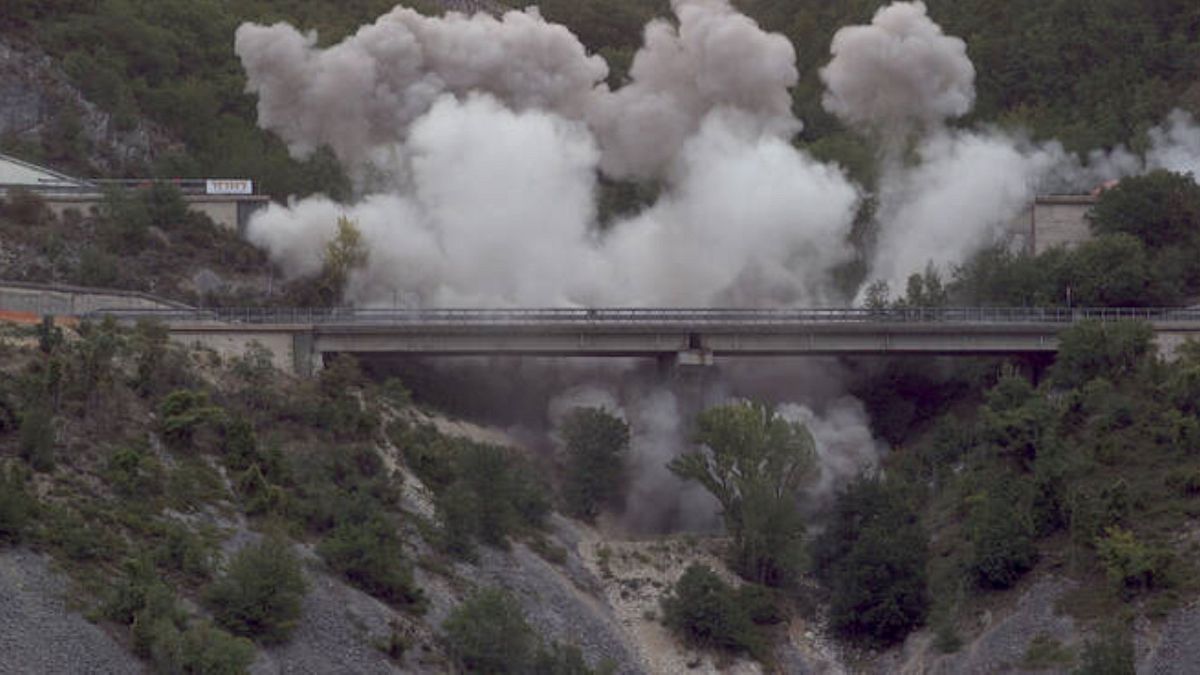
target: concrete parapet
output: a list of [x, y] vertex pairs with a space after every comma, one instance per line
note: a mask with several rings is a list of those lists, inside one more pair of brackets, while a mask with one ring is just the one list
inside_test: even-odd
[[140, 309], [149, 310], [172, 309], [190, 309], [187, 305], [139, 292], [108, 289], [99, 289], [66, 285], [52, 285], [5, 281], [0, 281], [0, 310], [33, 313], [40, 315], [81, 315], [107, 309]]

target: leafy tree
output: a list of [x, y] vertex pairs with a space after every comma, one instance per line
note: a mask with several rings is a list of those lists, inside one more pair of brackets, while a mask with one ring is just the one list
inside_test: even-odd
[[900, 642], [926, 619], [931, 604], [926, 582], [927, 538], [914, 511], [898, 490], [876, 477], [863, 477], [839, 494], [829, 526], [813, 544], [814, 572], [831, 591], [830, 621], [835, 630], [847, 637], [885, 644]]
[[980, 440], [991, 445], [999, 455], [1015, 460], [1020, 468], [1031, 469], [1039, 453], [1047, 451], [1056, 440], [1054, 433], [1056, 411], [1045, 398], [1036, 391], [1024, 376], [1014, 371], [1004, 375], [987, 394], [987, 404], [981, 409], [980, 426]]
[[478, 540], [490, 546], [507, 547], [509, 535], [524, 528], [539, 528], [550, 508], [543, 486], [535, 477], [529, 465], [504, 447], [486, 444], [464, 442], [454, 445], [451, 470], [454, 480], [437, 496], [436, 503], [443, 526], [446, 547], [452, 552], [470, 558], [473, 554], [474, 541]]
[[1126, 234], [1134, 236], [1149, 248], [1155, 250], [1171, 246], [1193, 248], [1200, 244], [1200, 186], [1190, 174], [1175, 173], [1163, 170], [1156, 170], [1144, 175], [1125, 178], [1113, 188], [1103, 192], [1089, 215], [1093, 230], [1099, 234]]
[[402, 548], [393, 526], [383, 517], [377, 513], [360, 522], [341, 522], [318, 546], [317, 551], [332, 569], [363, 590], [387, 602], [398, 605], [420, 607], [425, 597], [415, 585], [411, 571], [405, 562]]
[[721, 504], [726, 527], [735, 540], [735, 567], [750, 580], [778, 584], [787, 582], [796, 572], [797, 550], [802, 544], [803, 524], [788, 511], [794, 511], [799, 489], [814, 475], [816, 464], [815, 442], [803, 424], [789, 422], [763, 404], [740, 402], [705, 410], [698, 417], [695, 438], [702, 448], [677, 457], [668, 467], [680, 477], [700, 482]]
[[1099, 237], [1084, 243], [1070, 254], [1065, 283], [1070, 288], [1074, 305], [1094, 307], [1132, 307], [1159, 304], [1162, 290], [1156, 286], [1150, 258], [1141, 242], [1126, 234], [1114, 234]]
[[664, 624], [687, 644], [694, 647], [748, 653], [755, 658], [762, 660], [768, 657], [768, 644], [751, 619], [748, 604], [741, 601], [740, 595], [707, 566], [691, 564], [673, 587], [671, 594], [663, 598]]
[[534, 656], [537, 642], [536, 635], [526, 621], [523, 611], [515, 599], [502, 589], [488, 588], [477, 592], [453, 611], [443, 625], [451, 651], [457, 663], [468, 672], [484, 674], [519, 673], [526, 672]]
[[604, 410], [597, 408], [576, 408], [564, 422], [561, 433], [567, 447], [568, 454], [564, 492], [569, 513], [585, 520], [592, 521], [603, 507], [614, 502], [619, 496], [622, 483], [625, 455], [629, 446], [630, 434], [628, 424]]
[[22, 414], [19, 437], [19, 449], [21, 458], [27, 461], [32, 468], [40, 472], [52, 471], [55, 466], [55, 439], [54, 416], [48, 406], [36, 405]]
[[1135, 373], [1152, 354], [1153, 329], [1148, 324], [1132, 321], [1104, 322], [1093, 320], [1078, 322], [1059, 334], [1059, 351], [1050, 374], [1053, 381], [1060, 386], [1069, 387], [1079, 386], [1097, 377], [1106, 377], [1117, 381]]
[[246, 546], [233, 557], [225, 574], [209, 588], [206, 599], [218, 624], [236, 635], [257, 639], [265, 643], [284, 642], [300, 618], [302, 600], [307, 588], [297, 556], [283, 539], [269, 537], [259, 543]]
[[1028, 485], [1012, 477], [993, 478], [983, 495], [976, 497], [968, 521], [968, 534], [971, 545], [968, 567], [980, 585], [989, 588], [1008, 588], [1033, 567], [1037, 557], [1037, 549], [1034, 539], [1035, 531], [1030, 505], [1032, 495]]
[[340, 216], [337, 221], [336, 232], [326, 244], [323, 254], [322, 268], [315, 276], [293, 282], [290, 294], [302, 304], [309, 304], [326, 307], [343, 304], [346, 285], [352, 272], [365, 266], [368, 261], [368, 252], [362, 239], [362, 234], [356, 222], [345, 216]]
[[181, 389], [168, 394], [159, 406], [160, 422], [164, 439], [178, 447], [186, 447], [191, 444], [196, 433], [203, 428], [218, 428], [225, 417], [223, 409], [210, 403], [207, 392]]
[[30, 494], [26, 486], [27, 480], [26, 472], [19, 467], [5, 463], [0, 465], [0, 543], [19, 543], [23, 538], [29, 524], [34, 516], [37, 504], [35, 497]]

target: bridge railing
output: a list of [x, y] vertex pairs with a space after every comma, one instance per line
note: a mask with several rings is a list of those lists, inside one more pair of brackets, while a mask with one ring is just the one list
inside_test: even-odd
[[625, 308], [443, 309], [297, 308], [219, 308], [186, 310], [110, 309], [89, 313], [86, 318], [101, 319], [108, 317], [128, 321], [144, 319], [173, 323], [197, 322], [294, 325], [327, 324], [403, 325], [414, 324], [529, 325], [557, 324], [662, 325], [676, 324], [693, 326], [727, 324], [779, 325], [882, 322], [968, 324], [1066, 324], [1082, 320], [1117, 321], [1138, 320], [1152, 322], [1200, 322], [1200, 308], [1014, 308], [992, 307], [939, 307], [935, 308], [710, 309]]

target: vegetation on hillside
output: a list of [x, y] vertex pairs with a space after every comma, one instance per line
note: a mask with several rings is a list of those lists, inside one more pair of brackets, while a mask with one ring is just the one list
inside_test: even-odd
[[[286, 641], [301, 616], [301, 601], [313, 569], [323, 569], [413, 618], [424, 612], [428, 601], [413, 572], [415, 562], [448, 575], [454, 556], [472, 558], [479, 545], [507, 547], [514, 536], [555, 557], [539, 529], [551, 505], [536, 470], [513, 450], [449, 438], [410, 420], [408, 394], [397, 382], [375, 385], [364, 378], [351, 358], [336, 359], [313, 380], [295, 381], [273, 369], [270, 353], [259, 346], [228, 360], [210, 352], [187, 351], [168, 343], [165, 329], [149, 322], [128, 330], [111, 323], [84, 323], [75, 331], [46, 323], [34, 329], [0, 324], [0, 546], [21, 545], [44, 551], [61, 561], [83, 590], [80, 601], [95, 606], [94, 617], [119, 629], [132, 650], [160, 672], [243, 672], [255, 653], [250, 640], [262, 644]], [[402, 506], [402, 481], [378, 449], [390, 444], [436, 494], [437, 517], [429, 518]], [[219, 544], [236, 531], [241, 517], [266, 534], [260, 542], [223, 556]], [[560, 664], [570, 672], [582, 661], [577, 649], [550, 645], [535, 653], [538, 662]], [[296, 543], [311, 542], [319, 562], [302, 562]]]
[[[157, 167], [129, 167], [132, 172], [154, 171], [159, 175], [238, 175], [255, 177], [268, 193], [279, 197], [320, 191], [345, 195], [349, 186], [333, 158], [325, 151], [302, 163], [289, 159], [282, 143], [255, 127], [255, 102], [243, 92], [245, 80], [232, 49], [233, 30], [243, 21], [271, 22], [286, 20], [306, 30], [316, 29], [323, 44], [338, 40], [392, 8], [393, 0], [330, 3], [320, 0], [256, 0], [229, 4], [220, 0], [126, 0], [46, 2], [14, 0], [0, 19], [0, 32], [18, 41], [30, 41], [57, 58], [90, 98], [125, 121], [147, 116], [184, 141], [182, 151], [161, 157]], [[1082, 152], [1127, 143], [1136, 149], [1146, 143], [1145, 132], [1176, 106], [1200, 114], [1200, 101], [1192, 66], [1200, 56], [1200, 10], [1190, 3], [1098, 1], [1083, 6], [1067, 0], [1022, 0], [997, 6], [984, 0], [929, 0], [929, 12], [949, 34], [963, 36], [979, 74], [977, 110], [963, 123], [988, 122], [1029, 130], [1037, 139], [1058, 138], [1071, 150]], [[872, 149], [822, 109], [818, 68], [828, 61], [830, 40], [838, 27], [868, 22], [881, 1], [867, 0], [821, 4], [742, 0], [736, 5], [769, 29], [784, 33], [796, 47], [802, 79], [794, 94], [796, 113], [807, 124], [801, 140], [820, 156], [840, 162], [870, 184]], [[647, 20], [670, 15], [666, 0], [599, 0], [582, 5], [561, 0], [543, 0], [539, 5], [547, 19], [565, 24], [593, 51], [609, 59], [614, 86], [623, 82]], [[80, 145], [68, 139], [53, 139], [40, 148], [8, 147], [36, 158], [70, 163], [80, 160], [77, 153], [60, 151]], [[411, 0], [405, 3], [429, 14], [441, 11], [432, 0]], [[78, 133], [78, 127], [60, 123], [61, 133]]]

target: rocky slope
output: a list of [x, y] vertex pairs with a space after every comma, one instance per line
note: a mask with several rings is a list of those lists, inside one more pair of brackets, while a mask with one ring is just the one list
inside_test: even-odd
[[103, 172], [118, 172], [122, 167], [149, 163], [158, 154], [172, 147], [172, 142], [166, 133], [141, 120], [122, 126], [114, 117], [87, 99], [62, 70], [58, 62], [32, 47], [0, 39], [0, 138], [8, 145], [42, 146], [49, 136], [62, 137], [64, 131], [77, 136], [88, 156], [69, 156], [69, 163], [77, 167], [88, 164]]

